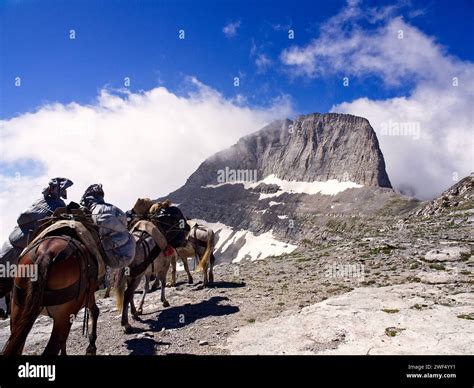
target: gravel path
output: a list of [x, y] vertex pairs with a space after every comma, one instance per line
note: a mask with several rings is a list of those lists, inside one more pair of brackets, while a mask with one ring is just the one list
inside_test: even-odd
[[[236, 264], [224, 264], [216, 267], [214, 287], [201, 289], [200, 284], [188, 285], [184, 273], [179, 273], [177, 287], [166, 289], [171, 307], [163, 308], [159, 300], [160, 292], [156, 291], [147, 295], [143, 315], [137, 320], [129, 319], [135, 329], [132, 334], [125, 334], [121, 331], [119, 314], [113, 298], [102, 299], [103, 290], [97, 293], [100, 314], [98, 326], [97, 352], [101, 355], [134, 354], [229, 354], [241, 329], [256, 336], [260, 332], [249, 330], [253, 325], [268, 322], [273, 318], [291, 316], [300, 312], [304, 308], [363, 287], [377, 288], [396, 285], [420, 283], [436, 288], [436, 293], [425, 293], [417, 308], [422, 309], [435, 305], [457, 308], [458, 304], [455, 295], [473, 292], [472, 224], [461, 223], [452, 228], [443, 227], [442, 221], [407, 221], [402, 229], [394, 220], [394, 225], [362, 238], [352, 238], [338, 235], [330, 236], [324, 241], [306, 241], [292, 254], [252, 262], [246, 261]], [[40, 354], [46, 343], [51, 329], [51, 319], [42, 315], [37, 321], [27, 341], [25, 354]], [[74, 323], [68, 342], [68, 354], [84, 354], [88, 342], [82, 335], [82, 312]], [[0, 347], [9, 336], [9, 320], [0, 322]], [[461, 319], [474, 319], [474, 307], [467, 305]], [[449, 252], [459, 252], [458, 256], [442, 254], [447, 247]], [[407, 353], [411, 349], [400, 347], [400, 353]], [[194, 274], [195, 281], [202, 279], [200, 274]], [[313, 353], [323, 351], [315, 347]]]

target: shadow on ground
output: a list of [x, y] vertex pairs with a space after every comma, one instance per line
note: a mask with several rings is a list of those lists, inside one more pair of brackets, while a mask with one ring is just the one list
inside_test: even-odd
[[237, 306], [229, 305], [221, 305], [220, 302], [230, 300], [226, 297], [216, 296], [196, 304], [186, 304], [182, 306], [173, 307], [160, 311], [157, 316], [157, 319], [138, 319], [143, 323], [148, 325], [149, 327], [148, 331], [160, 331], [163, 329], [172, 329], [181, 328], [193, 323], [197, 320], [212, 316], [222, 316], [236, 313], [240, 310]]
[[214, 282], [210, 284], [210, 288], [227, 288], [231, 289], [232, 288], [236, 288], [245, 287], [247, 283], [243, 282], [237, 282], [221, 281], [217, 281], [219, 282]]
[[156, 347], [160, 346], [171, 345], [167, 342], [157, 341], [152, 338], [148, 338], [136, 338], [124, 341], [128, 349], [131, 350], [130, 355], [154, 355], [156, 352]]

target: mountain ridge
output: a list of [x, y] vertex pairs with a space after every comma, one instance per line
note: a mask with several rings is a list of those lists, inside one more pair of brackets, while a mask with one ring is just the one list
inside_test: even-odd
[[[182, 187], [165, 197], [178, 204], [188, 217], [213, 225], [219, 240], [223, 235], [228, 243], [225, 250], [218, 248], [219, 261], [233, 261], [237, 257], [263, 258], [261, 254], [286, 241], [287, 246], [282, 246], [282, 252], [302, 239], [319, 239], [331, 234], [331, 230], [335, 224], [343, 224], [347, 228], [352, 228], [355, 233], [388, 204], [396, 203], [401, 208], [412, 209], [418, 202], [394, 192], [385, 169], [385, 162], [375, 133], [367, 119], [351, 115], [331, 113], [324, 114], [314, 113], [299, 116], [292, 120], [287, 119], [274, 121], [257, 131], [241, 138], [232, 146], [207, 158], [188, 179]], [[256, 247], [260, 235], [263, 246]]]
[[196, 186], [217, 183], [216, 171], [225, 167], [236, 170], [256, 170], [259, 180], [273, 173], [280, 179], [310, 182], [315, 181], [326, 181], [331, 179], [346, 180], [365, 185], [392, 188], [391, 184], [385, 169], [385, 162], [375, 133], [367, 119], [357, 116], [333, 113], [300, 115], [294, 120], [276, 120], [255, 132], [239, 139], [236, 144], [207, 158], [188, 179], [184, 185]]

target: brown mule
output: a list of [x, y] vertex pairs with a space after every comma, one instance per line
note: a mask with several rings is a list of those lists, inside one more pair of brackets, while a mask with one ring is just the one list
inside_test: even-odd
[[[138, 310], [136, 310], [133, 299], [134, 293], [150, 264], [153, 263], [157, 266], [158, 278], [161, 283], [161, 300], [164, 307], [169, 307], [169, 303], [166, 299], [165, 291], [167, 274], [170, 264], [171, 257], [161, 253], [162, 249], [158, 243], [160, 236], [164, 237], [165, 243], [174, 248], [182, 247], [186, 245], [186, 219], [179, 208], [175, 206], [170, 206], [169, 200], [155, 205], [156, 211], [151, 211], [150, 221], [152, 228], [144, 230], [134, 229], [138, 224], [132, 223], [132, 233], [136, 241], [136, 251], [135, 256], [129, 266], [119, 270], [115, 280], [117, 307], [122, 313], [121, 325], [125, 333], [132, 333], [133, 329], [128, 321], [128, 308], [130, 305], [132, 315], [136, 318], [142, 309], [144, 299], [146, 292], [142, 297], [142, 301]], [[138, 222], [145, 221], [139, 219]]]
[[28, 250], [19, 260], [19, 265], [30, 266], [35, 265], [37, 274], [36, 279], [29, 277], [16, 277], [14, 281], [12, 302], [11, 333], [3, 351], [3, 355], [18, 355], [22, 353], [26, 339], [37, 317], [44, 308], [53, 319], [53, 327], [51, 335], [43, 354], [66, 354], [66, 343], [74, 318], [82, 307], [86, 307], [90, 313], [92, 328], [89, 337], [89, 345], [85, 354], [96, 354], [97, 322], [99, 314], [94, 295], [97, 285], [98, 264], [96, 259], [83, 244], [73, 237], [73, 233], [64, 232], [62, 228], [63, 233], [42, 238], [31, 246]]

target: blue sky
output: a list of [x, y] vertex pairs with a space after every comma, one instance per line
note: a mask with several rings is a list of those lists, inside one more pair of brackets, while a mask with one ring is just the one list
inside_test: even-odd
[[[276, 96], [291, 95], [296, 112], [328, 111], [332, 105], [364, 96], [374, 99], [387, 98], [406, 94], [411, 86], [409, 82], [388, 89], [377, 77], [367, 76], [354, 78], [352, 88], [341, 87], [341, 73], [314, 79], [293, 78], [278, 59], [282, 50], [293, 45], [304, 45], [317, 36], [320, 25], [343, 8], [345, 1], [58, 1], [16, 1], [6, 0], [0, 4], [1, 26], [1, 95], [0, 118], [7, 119], [52, 102], [68, 103], [73, 101], [85, 104], [94, 102], [100, 89], [104, 87], [122, 88], [124, 77], [131, 77], [130, 91], [148, 90], [160, 84], [177, 94], [186, 93], [185, 76], [193, 76], [230, 98], [237, 94], [246, 97], [249, 105], [268, 105]], [[472, 32], [473, 1], [440, 1], [385, 2], [365, 1], [364, 7], [400, 5], [398, 14], [428, 35], [432, 36], [452, 54], [464, 60], [474, 60], [474, 46], [468, 37]], [[255, 62], [257, 54], [263, 54], [271, 63], [265, 70], [259, 71]], [[230, 23], [239, 23], [235, 36], [228, 38], [223, 32], [223, 27]], [[295, 30], [295, 40], [288, 40], [288, 28]], [[232, 79], [240, 75], [240, 87], [234, 87]], [[177, 39], [179, 29], [185, 30], [185, 40]], [[71, 28], [76, 31], [76, 40], [68, 39]], [[22, 87], [15, 87], [16, 76], [21, 77]]]
[[[328, 1], [104, 1], [0, 0], [0, 237], [7, 235], [19, 212], [36, 198], [52, 176], [66, 176], [75, 182], [68, 195], [76, 201], [91, 183], [103, 183], [107, 200], [127, 210], [139, 196], [161, 197], [180, 187], [207, 157], [234, 144], [240, 137], [252, 133], [272, 120], [315, 112], [349, 113], [367, 118], [377, 134], [390, 179], [395, 189], [421, 199], [431, 199], [474, 170], [473, 154], [474, 90], [473, 0], [408, 1], [338, 0]], [[184, 30], [185, 39], [179, 39], [179, 30]], [[234, 77], [239, 77], [240, 86], [234, 86]], [[126, 77], [130, 78], [130, 86], [123, 85]], [[294, 39], [289, 39], [289, 30], [294, 30]], [[70, 30], [75, 31], [75, 39], [70, 39]]]

